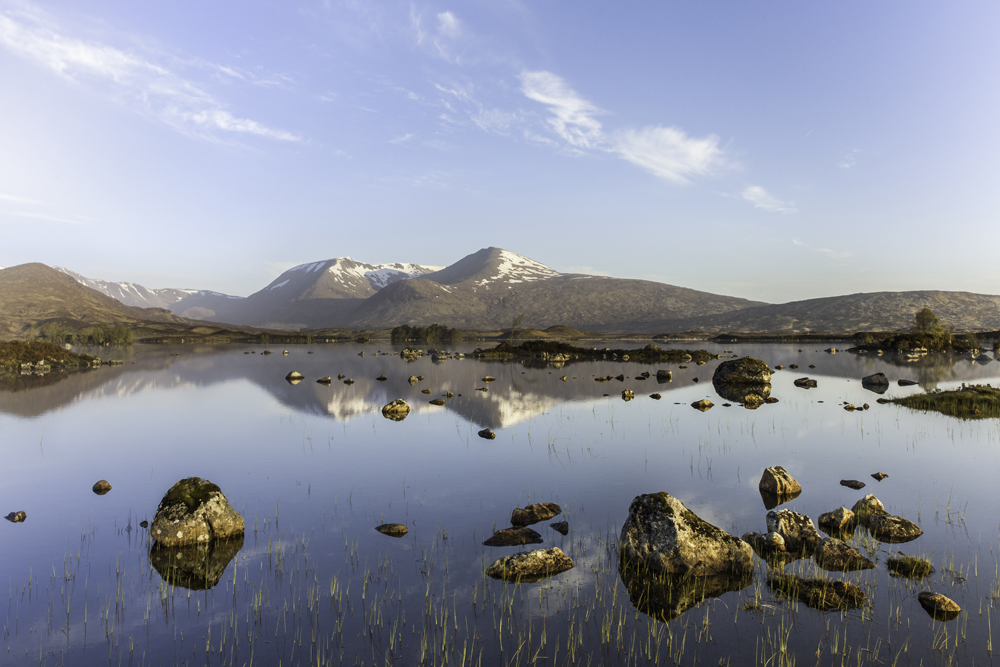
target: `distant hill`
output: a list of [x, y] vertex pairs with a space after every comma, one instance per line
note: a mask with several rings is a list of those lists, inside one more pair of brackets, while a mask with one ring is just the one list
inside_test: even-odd
[[127, 306], [121, 302], [84, 285], [64, 273], [39, 263], [31, 263], [0, 270], [0, 336], [15, 337], [22, 335], [29, 328], [49, 322], [54, 322], [78, 329], [102, 323], [138, 324], [144, 322], [183, 322], [183, 320], [166, 309], [146, 309]]
[[661, 320], [655, 325], [664, 332], [699, 330], [710, 332], [777, 333], [850, 333], [862, 331], [904, 331], [913, 326], [915, 313], [925, 307], [930, 308], [944, 324], [953, 326], [959, 331], [978, 331], [1000, 328], [1000, 296], [953, 291], [907, 291], [867, 293], [812, 299], [772, 305], [763, 305], [734, 312], [682, 319]]
[[126, 305], [143, 308], [166, 308], [184, 298], [198, 293], [198, 290], [169, 288], [165, 289], [151, 289], [135, 283], [121, 282], [113, 282], [85, 277], [64, 267], [52, 267], [55, 269], [70, 276], [78, 282], [106, 295], [114, 298]]

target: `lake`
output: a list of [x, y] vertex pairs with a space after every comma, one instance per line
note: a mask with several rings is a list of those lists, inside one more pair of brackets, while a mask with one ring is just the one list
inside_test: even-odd
[[[1000, 365], [937, 355], [910, 364], [895, 358], [822, 351], [830, 344], [727, 344], [724, 349], [787, 367], [772, 377], [772, 403], [750, 411], [717, 396], [711, 381], [717, 361], [653, 366], [612, 360], [551, 366], [466, 359], [404, 361], [387, 341], [366, 344], [274, 346], [142, 346], [98, 351], [124, 363], [68, 376], [9, 380], [0, 394], [0, 514], [25, 510], [24, 523], [0, 522], [0, 552], [9, 595], [1, 664], [211, 665], [788, 664], [976, 664], [992, 659], [992, 611], [1000, 608], [1000, 425], [997, 420], [963, 420], [875, 402], [879, 395], [861, 386], [861, 377], [883, 371], [891, 382], [887, 398], [968, 383], [1000, 384]], [[744, 588], [706, 599], [666, 623], [634, 607], [618, 572], [617, 540], [632, 500], [639, 494], [667, 491], [702, 518], [734, 535], [766, 531], [766, 508], [757, 487], [764, 468], [781, 465], [802, 484], [803, 494], [781, 506], [813, 518], [874, 492], [890, 512], [917, 523], [925, 533], [907, 544], [880, 543], [859, 527], [850, 542], [878, 565], [864, 572], [829, 573], [807, 558], [785, 565], [785, 571], [856, 583], [866, 592], [866, 604], [852, 611], [821, 612], [769, 589], [765, 562], [755, 557], [755, 573]], [[247, 522], [244, 540], [213, 551], [210, 575], [164, 580], [172, 556], [153, 551], [145, 522], [174, 482], [193, 475], [216, 482]], [[545, 539], [537, 548], [560, 547], [576, 567], [536, 583], [505, 583], [483, 574], [492, 561], [523, 548], [482, 546], [495, 530], [509, 526], [512, 509], [539, 502], [558, 502], [564, 513], [532, 527]], [[898, 552], [930, 559], [936, 571], [923, 582], [892, 576], [884, 561]], [[943, 593], [964, 609], [953, 622], [934, 621], [916, 600], [924, 589]], [[399, 422], [383, 418], [380, 407], [398, 397], [410, 404], [411, 414]], [[388, 521], [407, 525], [409, 533], [397, 539], [374, 530]], [[723, 346], [697, 342], [670, 345], [723, 353]], [[101, 497], [90, 489], [101, 478], [114, 488]], [[803, 375], [818, 380], [811, 390], [792, 385]], [[859, 492], [838, 484], [843, 478], [867, 483]], [[716, 404], [704, 413], [690, 406], [704, 397]], [[671, 369], [673, 381], [658, 383], [657, 369]], [[298, 385], [284, 380], [291, 370], [306, 376]], [[548, 524], [564, 520], [570, 525], [565, 536]], [[594, 376], [621, 375], [625, 381], [595, 382]], [[476, 435], [486, 427], [497, 433], [494, 441]], [[635, 400], [622, 401], [622, 389], [635, 391]], [[442, 407], [428, 402], [454, 392]], [[844, 402], [871, 409], [846, 412]]]

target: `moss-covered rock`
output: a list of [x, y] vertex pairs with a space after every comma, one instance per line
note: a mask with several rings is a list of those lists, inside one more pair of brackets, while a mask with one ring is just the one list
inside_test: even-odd
[[529, 583], [536, 582], [568, 570], [574, 567], [572, 559], [567, 556], [557, 546], [549, 549], [528, 551], [498, 559], [487, 568], [486, 574], [493, 578], [508, 581]]
[[724, 361], [719, 364], [713, 375], [713, 383], [723, 385], [754, 384], [769, 384], [771, 379], [771, 369], [765, 362], [751, 357], [744, 357], [737, 359]]
[[209, 542], [215, 539], [234, 537], [244, 533], [244, 520], [232, 507], [218, 486], [201, 478], [194, 477], [180, 480], [167, 491], [158, 507], [149, 532], [155, 541], [165, 546], [177, 546]]

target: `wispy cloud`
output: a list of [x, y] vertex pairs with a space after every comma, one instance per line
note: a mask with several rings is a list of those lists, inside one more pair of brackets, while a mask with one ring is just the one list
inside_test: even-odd
[[438, 31], [440, 35], [454, 39], [460, 36], [462, 31], [461, 25], [457, 17], [451, 11], [446, 11], [437, 14], [438, 24], [439, 24]]
[[465, 30], [459, 18], [449, 10], [436, 14], [437, 28], [425, 28], [422, 14], [415, 7], [411, 7], [410, 14], [410, 22], [417, 46], [426, 46], [442, 59], [451, 63], [458, 63], [459, 60], [453, 51], [454, 44], [465, 36]]
[[89, 225], [90, 221], [81, 219], [77, 219], [31, 212], [21, 211], [0, 211], [0, 215], [22, 218], [22, 219], [37, 220], [48, 222], [55, 222], [73, 225]]
[[816, 248], [794, 237], [792, 240], [793, 245], [824, 254], [834, 259], [841, 260], [845, 260], [850, 258], [854, 255], [850, 251], [844, 250], [839, 250], [827, 248]]
[[[20, 57], [33, 62], [76, 84], [98, 88], [112, 97], [181, 131], [205, 137], [215, 137], [219, 133], [247, 134], [282, 141], [300, 141], [301, 137], [288, 131], [271, 128], [255, 120], [235, 116], [225, 109], [225, 105], [194, 83], [147, 57], [118, 49], [110, 45], [79, 39], [63, 34], [55, 23], [40, 11], [0, 12], [0, 45]], [[230, 77], [247, 78], [234, 69], [216, 66], [215, 71]]]
[[713, 134], [703, 138], [696, 138], [675, 127], [651, 126], [638, 129], [625, 129], [608, 134], [597, 117], [607, 113], [579, 95], [559, 75], [546, 71], [524, 71], [519, 75], [522, 93], [530, 99], [545, 105], [551, 114], [546, 121], [551, 130], [571, 146], [578, 149], [594, 149], [613, 153], [660, 178], [678, 184], [688, 184], [691, 176], [708, 175], [726, 164], [724, 152], [719, 145], [719, 138]]
[[794, 202], [780, 200], [768, 193], [763, 187], [757, 186], [748, 186], [741, 192], [741, 198], [753, 204], [755, 208], [771, 213], [796, 213], [797, 209]]
[[524, 71], [519, 76], [522, 85], [521, 90], [526, 97], [546, 105], [552, 115], [547, 121], [553, 131], [574, 147], [583, 148], [599, 148], [603, 143], [602, 125], [595, 117], [602, 113], [600, 109], [578, 95], [561, 77], [546, 71]]
[[406, 134], [392, 138], [387, 142], [393, 144], [401, 144], [406, 143], [413, 139], [415, 135], [411, 133], [406, 133]]
[[861, 152], [860, 149], [854, 149], [849, 151], [838, 164], [838, 167], [845, 169], [851, 169], [857, 163], [858, 155]]
[[724, 155], [717, 136], [713, 135], [700, 139], [691, 137], [679, 129], [672, 127], [649, 127], [637, 130], [626, 130], [617, 134], [614, 151], [627, 160], [666, 180], [679, 184], [688, 184], [690, 176], [708, 175], [725, 164]]
[[21, 204], [38, 204], [39, 202], [31, 199], [18, 196], [0, 193], [0, 201], [11, 202]]

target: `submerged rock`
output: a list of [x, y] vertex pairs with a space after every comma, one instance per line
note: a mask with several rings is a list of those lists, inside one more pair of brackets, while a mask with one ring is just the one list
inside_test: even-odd
[[290, 382], [295, 381], [300, 381], [304, 379], [304, 376], [300, 373], [296, 371], [292, 371], [284, 378]]
[[892, 575], [918, 580], [925, 578], [935, 571], [931, 562], [926, 559], [898, 554], [900, 555], [890, 557], [886, 562], [887, 567]]
[[316, 381], [318, 383], [327, 385], [332, 384], [332, 377], [330, 376], [326, 376], [322, 378], [321, 378]]
[[446, 401], [444, 399], [438, 398], [437, 399], [433, 399], [429, 401], [429, 404], [437, 406], [441, 406], [445, 405]]
[[778, 496], [782, 496], [801, 493], [802, 489], [801, 485], [781, 466], [767, 467], [763, 473], [759, 483], [759, 490], [768, 492]]
[[672, 372], [669, 370], [661, 369], [656, 371], [656, 379], [658, 383], [666, 383], [672, 381]]
[[872, 473], [871, 477], [880, 482], [884, 479], [888, 477], [888, 475], [884, 473], [880, 472], [877, 472], [873, 474]]
[[875, 514], [868, 518], [867, 527], [872, 536], [882, 542], [895, 543], [903, 543], [911, 541], [922, 535], [923, 531], [914, 523], [902, 517], [886, 514]]
[[767, 513], [766, 519], [768, 530], [779, 534], [783, 537], [788, 552], [811, 555], [816, 547], [822, 539], [809, 517], [790, 510], [773, 510]]
[[515, 508], [512, 512], [510, 521], [513, 526], [526, 526], [555, 517], [563, 511], [557, 503], [538, 503], [521, 508]]
[[841, 480], [840, 485], [856, 490], [859, 490], [865, 487], [867, 485], [865, 483], [858, 480]]
[[626, 401], [630, 401], [634, 399], [635, 395], [633, 391], [625, 389], [621, 394], [622, 400]]
[[191, 477], [179, 481], [172, 486], [163, 497], [156, 511], [150, 531], [154, 540], [167, 547], [208, 542], [217, 539], [235, 537], [244, 533], [244, 519], [232, 507], [218, 486], [203, 478]]
[[214, 540], [210, 542], [183, 546], [166, 546], [158, 542], [151, 547], [149, 554], [150, 564], [167, 584], [193, 590], [206, 590], [214, 588], [219, 582], [226, 569], [241, 549], [244, 542], [244, 535], [241, 533], [231, 538]]
[[875, 568], [875, 563], [865, 557], [852, 546], [836, 538], [829, 537], [824, 539], [816, 546], [813, 557], [816, 563], [825, 570], [847, 572]]
[[666, 493], [638, 495], [630, 505], [628, 517], [622, 528], [619, 541], [620, 561], [641, 572], [645, 570], [656, 573], [687, 574], [693, 577], [719, 575], [746, 574], [753, 568], [752, 550], [750, 545], [705, 521], [688, 509], [677, 499]]
[[928, 591], [925, 591], [918, 594], [918, 600], [921, 605], [935, 620], [947, 622], [956, 619], [961, 611], [961, 607], [956, 603], [942, 594]]
[[399, 538], [404, 536], [409, 532], [407, 526], [397, 523], [386, 523], [378, 526], [374, 529], [379, 532], [386, 535]]
[[496, 438], [496, 434], [491, 429], [487, 428], [478, 432], [479, 437], [486, 439], [492, 440]]
[[491, 537], [482, 543], [484, 546], [518, 546], [528, 544], [533, 544], [544, 543], [541, 535], [534, 530], [523, 526], [521, 527], [507, 528], [496, 531]]
[[13, 523], [18, 523], [26, 521], [26, 511], [18, 511], [16, 512], [10, 512], [5, 518], [9, 521]]
[[793, 381], [794, 386], [807, 389], [812, 388], [816, 388], [818, 385], [817, 381], [808, 377], [803, 377], [797, 379]]
[[702, 400], [694, 402], [690, 405], [694, 408], [703, 412], [705, 412], [713, 407], [714, 405], [712, 402], [706, 399], [702, 399]]
[[536, 582], [568, 570], [574, 567], [574, 562], [557, 547], [530, 551], [503, 557], [497, 560], [487, 568], [486, 574], [493, 578], [508, 581], [530, 583]]
[[563, 521], [559, 522], [550, 523], [550, 527], [558, 532], [563, 535], [567, 535], [569, 530], [569, 526], [567, 521]]
[[860, 607], [866, 599], [864, 592], [856, 585], [841, 581], [831, 581], [823, 579], [805, 578], [789, 574], [772, 572], [768, 575], [767, 583], [774, 590], [789, 597], [797, 598], [810, 607], [821, 610], [850, 609]]
[[108, 493], [112, 488], [112, 487], [108, 481], [102, 479], [95, 483], [92, 488], [93, 493], [100, 495], [104, 495]]
[[918, 384], [917, 382], [912, 380], [906, 379], [900, 379], [897, 381], [897, 385], [902, 387], [907, 386], [913, 386]]
[[401, 421], [406, 418], [410, 411], [410, 407], [401, 399], [396, 399], [385, 405], [381, 410], [383, 417], [395, 421]]

